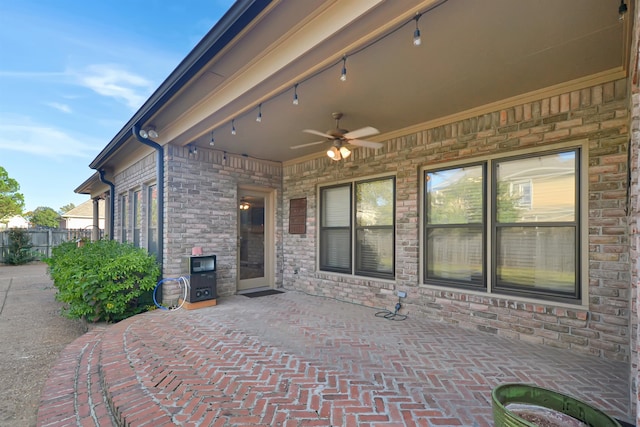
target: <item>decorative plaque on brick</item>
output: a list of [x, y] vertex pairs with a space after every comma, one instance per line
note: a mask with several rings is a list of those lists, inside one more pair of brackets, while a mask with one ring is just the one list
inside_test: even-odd
[[289, 234], [306, 234], [306, 198], [300, 198], [298, 199], [290, 199], [289, 226]]

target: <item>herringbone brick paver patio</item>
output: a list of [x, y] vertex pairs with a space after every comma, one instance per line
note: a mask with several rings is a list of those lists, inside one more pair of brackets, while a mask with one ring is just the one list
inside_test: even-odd
[[259, 298], [237, 296], [220, 299], [218, 306], [191, 311], [155, 311], [124, 321], [105, 330], [100, 343], [100, 377], [117, 424], [131, 426], [185, 425], [192, 426], [493, 426], [490, 391], [498, 384], [508, 382], [533, 383], [566, 393], [591, 403], [617, 417], [628, 418], [628, 365], [473, 331], [411, 315], [406, 321], [396, 322], [374, 316], [377, 310], [294, 292]]

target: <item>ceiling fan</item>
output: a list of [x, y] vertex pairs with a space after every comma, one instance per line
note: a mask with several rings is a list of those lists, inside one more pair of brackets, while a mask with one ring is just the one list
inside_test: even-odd
[[[336, 121], [336, 128], [325, 132], [308, 129], [304, 129], [303, 132], [325, 137], [329, 140], [333, 142], [333, 146], [327, 151], [327, 155], [334, 160], [338, 160], [350, 156], [350, 151], [343, 144], [350, 144], [364, 147], [377, 149], [383, 147], [382, 143], [358, 139], [359, 138], [374, 135], [379, 133], [378, 129], [368, 126], [350, 132], [345, 129], [340, 129], [339, 122], [343, 115], [341, 112], [335, 112], [331, 115]], [[289, 147], [292, 149], [297, 149], [324, 143], [328, 141], [324, 140]]]

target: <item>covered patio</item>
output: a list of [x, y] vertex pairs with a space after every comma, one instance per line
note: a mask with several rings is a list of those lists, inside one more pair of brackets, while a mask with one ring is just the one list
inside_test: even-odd
[[140, 315], [104, 329], [95, 330], [70, 345], [50, 374], [39, 413], [38, 426], [70, 425], [185, 426], [395, 426], [440, 426], [493, 427], [491, 391], [496, 385], [513, 382], [535, 384], [576, 397], [623, 421], [629, 421], [628, 364], [597, 358], [464, 329], [448, 323], [432, 321], [411, 312], [405, 321], [391, 321], [374, 315], [381, 310], [291, 291], [276, 295], [254, 298], [238, 295], [220, 299], [218, 306], [196, 310], [157, 311]]
[[[437, 406], [443, 418], [456, 417], [452, 425], [487, 425], [487, 408], [478, 419], [465, 415], [464, 403], [484, 400], [492, 386], [504, 380], [540, 381], [593, 401], [604, 398], [606, 409], [633, 416], [637, 403], [637, 303], [639, 222], [638, 183], [638, 30], [636, 1], [602, 0], [544, 0], [514, 4], [509, 0], [307, 1], [238, 0], [176, 68], [89, 165], [97, 172], [75, 191], [108, 200], [108, 236], [155, 252], [166, 278], [186, 274], [184, 260], [195, 251], [217, 255], [217, 295], [235, 302], [234, 295], [256, 288], [284, 288], [314, 295], [338, 312], [338, 303], [372, 307], [392, 306], [400, 297], [419, 338], [423, 331], [442, 331], [442, 336], [425, 335], [425, 348], [391, 330], [385, 353], [374, 361], [382, 366], [396, 358], [402, 362], [388, 367], [403, 385], [395, 391], [422, 409]], [[442, 388], [442, 403], [428, 402], [411, 392], [419, 384], [401, 375], [407, 365], [425, 386], [419, 366], [431, 361], [432, 344], [441, 353], [432, 389]], [[447, 374], [479, 390], [462, 401], [448, 391]], [[283, 334], [269, 304], [260, 323], [265, 338]], [[191, 319], [196, 337], [208, 322], [197, 313], [179, 313], [174, 319]], [[141, 341], [171, 347], [170, 340], [139, 330]], [[366, 345], [375, 351], [384, 335], [372, 330]], [[366, 383], [380, 393], [392, 384]], [[144, 319], [164, 321], [164, 314], [154, 313]], [[514, 354], [494, 349], [524, 346]], [[451, 329], [466, 338], [446, 337]], [[460, 402], [454, 410], [447, 410], [448, 401]], [[529, 352], [540, 359], [522, 361]], [[198, 348], [206, 358], [211, 347]], [[181, 343], [181, 328], [172, 332]]]

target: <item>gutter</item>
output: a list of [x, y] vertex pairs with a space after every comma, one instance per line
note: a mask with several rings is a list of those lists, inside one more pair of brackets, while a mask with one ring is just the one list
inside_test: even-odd
[[158, 207], [158, 237], [158, 252], [156, 256], [162, 272], [163, 262], [164, 220], [164, 148], [159, 144], [147, 138], [143, 138], [139, 132], [141, 127], [134, 125], [131, 130], [135, 138], [140, 142], [155, 149], [157, 153], [156, 170], [157, 175]]
[[105, 178], [105, 173], [104, 169], [98, 170], [99, 176], [101, 182], [108, 185], [110, 188], [111, 201], [110, 204], [110, 212], [108, 220], [109, 222], [109, 240], [114, 240], [115, 211], [115, 200], [116, 196], [115, 191], [115, 185], [110, 181]]

